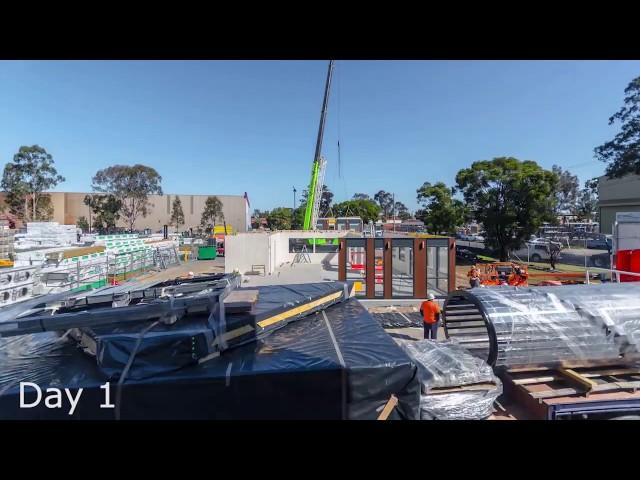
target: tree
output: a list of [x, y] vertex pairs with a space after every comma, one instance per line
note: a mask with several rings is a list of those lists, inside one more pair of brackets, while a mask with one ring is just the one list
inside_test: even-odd
[[302, 229], [304, 225], [304, 221], [306, 206], [306, 204], [302, 204], [292, 211], [292, 218], [291, 229]]
[[354, 200], [371, 200], [370, 196], [368, 194], [362, 193], [355, 193], [352, 198]]
[[176, 225], [176, 234], [179, 230], [179, 226], [185, 224], [185, 219], [181, 203], [179, 196], [176, 196], [172, 204], [172, 210], [170, 220], [170, 225]]
[[462, 191], [465, 200], [476, 220], [484, 225], [487, 235], [486, 243], [498, 250], [500, 261], [506, 261], [511, 250], [519, 248], [545, 221], [553, 221], [554, 217], [555, 195], [558, 184], [558, 177], [553, 172], [542, 169], [535, 161], [523, 161], [510, 157], [499, 157], [492, 160], [474, 162], [470, 168], [460, 170], [456, 177], [457, 186]]
[[460, 200], [452, 198], [452, 189], [448, 188], [443, 182], [438, 182], [434, 185], [426, 181], [421, 187], [417, 189], [417, 201], [424, 208], [416, 212], [416, 217], [423, 221], [429, 232], [451, 234], [455, 233], [455, 228], [463, 224], [466, 216], [466, 210], [464, 205]]
[[595, 148], [595, 155], [597, 159], [609, 164], [606, 171], [608, 178], [620, 177], [630, 173], [640, 174], [640, 77], [635, 77], [625, 89], [624, 105], [619, 111], [609, 118], [609, 126], [617, 121], [621, 123], [621, 131], [611, 140]]
[[272, 210], [267, 218], [269, 226], [272, 230], [287, 230], [291, 229], [292, 217], [292, 209], [284, 207], [279, 207]]
[[577, 198], [578, 198], [579, 181], [577, 176], [571, 174], [568, 170], [564, 170], [559, 166], [553, 164], [552, 171], [558, 176], [559, 182], [555, 197], [556, 197], [556, 215], [569, 214], [575, 214]]
[[2, 189], [7, 193], [6, 202], [9, 206], [10, 212], [26, 221], [34, 221], [38, 219], [38, 208], [47, 211], [46, 202], [42, 200], [43, 192], [52, 188], [65, 180], [56, 170], [52, 156], [43, 148], [37, 145], [30, 146], [21, 146], [11, 162], [5, 165], [1, 185]]
[[[323, 185], [320, 203], [319, 210], [319, 216], [321, 217], [327, 214], [331, 206], [334, 195], [328, 188], [326, 185]], [[300, 203], [298, 207], [304, 212], [308, 199], [308, 190], [304, 189], [301, 195]]]
[[[52, 203], [50, 195], [46, 194], [42, 194], [37, 198], [36, 217], [37, 219], [43, 221], [51, 221], [53, 217], [54, 212], [54, 208]], [[32, 203], [30, 201], [30, 209]]]
[[576, 214], [579, 221], [596, 221], [597, 215], [598, 195], [597, 184], [598, 180], [595, 178], [585, 182], [584, 188], [579, 192], [576, 204]]
[[393, 195], [390, 193], [383, 191], [385, 190], [379, 190], [374, 196], [374, 200], [378, 202], [382, 211], [384, 218], [387, 219], [391, 212], [393, 205]]
[[380, 207], [372, 200], [361, 199], [348, 200], [334, 205], [333, 210], [336, 216], [356, 216], [362, 218], [363, 222], [366, 223], [377, 220], [380, 212]]
[[215, 229], [215, 224], [218, 219], [224, 219], [223, 208], [223, 203], [219, 200], [217, 196], [209, 196], [206, 200], [204, 209], [201, 216], [201, 226], [210, 229]]
[[95, 216], [92, 223], [92, 227], [102, 233], [108, 233], [115, 230], [117, 222], [120, 218], [120, 213], [122, 206], [122, 202], [113, 195], [86, 195], [84, 199], [84, 204], [89, 206]]
[[151, 205], [148, 199], [148, 195], [155, 194], [162, 195], [161, 183], [162, 178], [154, 168], [139, 164], [131, 166], [123, 165], [115, 165], [98, 171], [93, 178], [93, 191], [114, 195], [121, 203], [121, 214], [126, 220], [129, 230], [133, 231], [136, 219], [141, 215], [145, 218]]
[[[300, 229], [303, 227], [305, 214], [308, 198], [308, 190], [304, 189], [302, 192], [300, 202], [297, 208], [293, 210], [291, 228]], [[334, 195], [325, 184], [323, 186], [319, 209], [319, 217], [327, 216], [330, 211], [332, 202]], [[316, 226], [312, 226], [313, 229]]]
[[394, 206], [395, 216], [401, 219], [402, 220], [406, 220], [411, 218], [411, 215], [407, 207], [401, 202], [397, 201]]
[[261, 211], [258, 209], [254, 209], [251, 219], [252, 224], [251, 222], [252, 229], [259, 229], [261, 226], [260, 220], [261, 218], [265, 218], [267, 217], [269, 212], [267, 211]]
[[332, 202], [334, 195], [328, 188], [326, 185], [323, 185], [321, 198], [319, 210], [319, 215], [321, 216], [326, 215], [331, 207]]
[[77, 221], [76, 223], [77, 227], [81, 229], [83, 233], [84, 232], [88, 232], [89, 230], [89, 224], [85, 216], [80, 216]]

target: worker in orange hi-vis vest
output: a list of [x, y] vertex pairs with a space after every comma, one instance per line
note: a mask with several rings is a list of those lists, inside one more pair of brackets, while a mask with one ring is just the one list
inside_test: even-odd
[[424, 339], [437, 340], [437, 333], [440, 321], [441, 309], [435, 300], [435, 296], [430, 292], [427, 296], [427, 300], [421, 304], [420, 311], [423, 315]]
[[469, 280], [470, 286], [471, 288], [475, 288], [480, 286], [481, 282], [480, 276], [480, 272], [476, 266], [474, 265], [468, 273]]

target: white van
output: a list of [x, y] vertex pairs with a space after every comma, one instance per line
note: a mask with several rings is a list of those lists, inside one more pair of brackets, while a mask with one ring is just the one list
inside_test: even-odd
[[517, 250], [511, 252], [511, 256], [521, 261], [534, 262], [548, 261], [551, 258], [547, 247], [548, 241], [543, 239], [537, 239], [537, 240], [529, 242]]

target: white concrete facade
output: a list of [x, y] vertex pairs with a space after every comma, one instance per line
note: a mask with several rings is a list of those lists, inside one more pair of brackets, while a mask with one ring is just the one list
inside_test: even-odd
[[[253, 232], [230, 235], [225, 238], [225, 272], [231, 272], [237, 270], [243, 274], [252, 270], [255, 265], [264, 266], [266, 275], [271, 275], [279, 268], [294, 261], [297, 254], [289, 251], [289, 238], [339, 238], [347, 236], [349, 232], [341, 231], [293, 231], [263, 232]], [[312, 264], [326, 264], [337, 269], [338, 261], [338, 253], [313, 253], [311, 246], [308, 254]]]

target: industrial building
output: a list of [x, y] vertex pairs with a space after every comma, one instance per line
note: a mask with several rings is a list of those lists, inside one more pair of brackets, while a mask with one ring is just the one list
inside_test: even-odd
[[640, 175], [631, 174], [620, 178], [609, 179], [607, 176], [600, 177], [598, 181], [598, 191], [599, 199], [598, 208], [600, 223], [600, 232], [606, 234], [611, 234], [613, 225], [618, 212], [640, 212]]
[[[149, 201], [152, 205], [146, 217], [141, 216], [136, 220], [135, 228], [140, 230], [147, 229], [158, 231], [162, 229], [165, 224], [169, 224], [173, 202], [176, 197], [180, 198], [185, 219], [185, 225], [181, 226], [181, 230], [198, 227], [206, 200], [210, 195], [168, 194], [166, 195], [149, 195]], [[76, 224], [79, 217], [83, 216], [90, 222], [92, 215], [90, 208], [84, 202], [85, 196], [92, 193], [74, 192], [49, 192], [54, 210], [51, 220], [63, 224]], [[250, 227], [249, 199], [246, 193], [242, 195], [215, 195], [223, 203], [223, 212], [226, 223], [232, 227], [234, 232], [247, 232]], [[118, 224], [119, 227], [126, 227], [125, 221], [121, 218]], [[4, 204], [4, 194], [0, 194], [0, 199]]]

